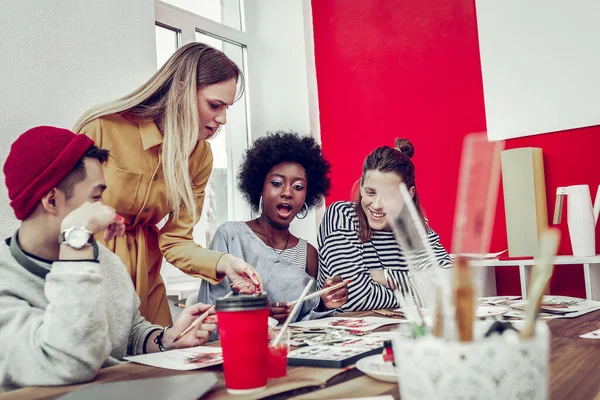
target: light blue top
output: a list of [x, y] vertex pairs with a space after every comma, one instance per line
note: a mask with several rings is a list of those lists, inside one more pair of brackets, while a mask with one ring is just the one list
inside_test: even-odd
[[[266, 291], [271, 302], [290, 302], [299, 298], [304, 288], [312, 278], [306, 272], [306, 266], [300, 266], [287, 259], [284, 254], [280, 255], [262, 241], [250, 228], [245, 222], [236, 221], [223, 223], [217, 230], [209, 248], [213, 250], [225, 252], [241, 259], [253, 266], [261, 278], [263, 285], [263, 290]], [[220, 284], [212, 285], [206, 281], [202, 281], [198, 296], [198, 301], [207, 304], [215, 304], [217, 299], [231, 291], [229, 278], [225, 278]], [[320, 298], [305, 301], [294, 321], [319, 318], [333, 315], [336, 310], [317, 311]], [[317, 285], [315, 281], [311, 290], [312, 293], [317, 290]]]

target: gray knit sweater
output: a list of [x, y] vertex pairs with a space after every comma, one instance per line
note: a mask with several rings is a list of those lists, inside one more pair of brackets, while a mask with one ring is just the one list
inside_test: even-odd
[[92, 380], [101, 367], [118, 364], [124, 355], [143, 354], [144, 342], [149, 334], [160, 327], [149, 323], [140, 315], [138, 308], [140, 303], [127, 270], [119, 258], [103, 246], [99, 246], [99, 261], [54, 262], [45, 279], [30, 272], [18, 263], [12, 255], [8, 245], [3, 240], [0, 244], [0, 392], [27, 386], [72, 384]]

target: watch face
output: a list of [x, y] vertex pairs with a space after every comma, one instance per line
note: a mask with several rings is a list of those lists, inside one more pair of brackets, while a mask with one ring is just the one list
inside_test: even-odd
[[88, 242], [90, 235], [82, 229], [73, 229], [66, 238], [68, 245], [76, 249], [79, 249], [85, 246]]

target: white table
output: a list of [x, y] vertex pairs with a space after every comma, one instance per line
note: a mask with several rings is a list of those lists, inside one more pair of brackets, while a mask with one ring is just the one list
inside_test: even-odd
[[[583, 265], [586, 291], [586, 298], [590, 300], [600, 300], [600, 255], [586, 257], [564, 256], [556, 256], [553, 265]], [[473, 261], [472, 266], [478, 267], [519, 266], [520, 276], [521, 291], [523, 299], [527, 299], [527, 290], [532, 267], [534, 263], [534, 259], [519, 259], [501, 260], [497, 259], [489, 259]], [[494, 275], [493, 272], [487, 275]], [[488, 291], [487, 295], [490, 295]]]

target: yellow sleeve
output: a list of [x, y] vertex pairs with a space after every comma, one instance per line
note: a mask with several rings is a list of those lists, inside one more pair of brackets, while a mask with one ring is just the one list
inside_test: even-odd
[[97, 147], [102, 148], [102, 128], [100, 119], [96, 118], [85, 125], [81, 128], [80, 132], [75, 132], [78, 133], [84, 134], [93, 140]]
[[219, 260], [224, 253], [203, 248], [194, 242], [192, 234], [194, 227], [200, 219], [205, 195], [205, 188], [212, 170], [213, 158], [210, 146], [206, 142], [206, 155], [201, 163], [199, 172], [193, 179], [193, 186], [196, 197], [197, 218], [194, 220], [191, 213], [184, 209], [179, 213], [179, 218], [175, 219], [172, 212], [169, 216], [168, 221], [160, 231], [159, 242], [160, 250], [167, 261], [189, 275], [204, 279], [214, 284], [219, 283], [223, 278], [217, 277], [216, 267]]

